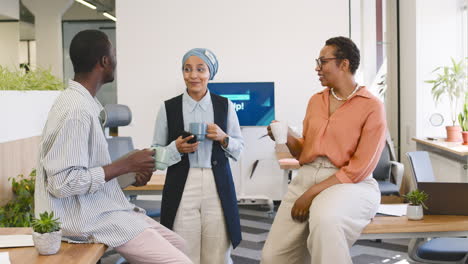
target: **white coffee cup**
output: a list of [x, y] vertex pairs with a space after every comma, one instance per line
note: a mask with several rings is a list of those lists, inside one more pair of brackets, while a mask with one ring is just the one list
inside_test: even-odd
[[282, 121], [278, 121], [278, 122], [271, 123], [270, 126], [272, 132], [275, 139], [276, 144], [285, 144], [287, 141], [288, 130], [288, 126], [286, 122]]

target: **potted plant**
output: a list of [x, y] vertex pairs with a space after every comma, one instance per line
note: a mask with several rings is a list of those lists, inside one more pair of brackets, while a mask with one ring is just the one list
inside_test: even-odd
[[60, 228], [60, 223], [57, 218], [54, 218], [54, 213], [46, 211], [40, 214], [39, 213], [39, 218], [34, 218], [32, 223], [33, 233], [33, 238], [34, 244], [40, 255], [50, 255], [55, 254], [59, 251], [61, 243], [62, 232]]
[[427, 194], [423, 191], [416, 189], [403, 196], [404, 198], [410, 202], [410, 203], [407, 208], [407, 218], [410, 220], [419, 220], [423, 219], [423, 208], [428, 209], [426, 205], [424, 203], [428, 198], [428, 194]]
[[29, 177], [24, 177], [22, 174], [17, 176], [16, 178], [10, 177], [8, 181], [11, 181], [12, 186], [13, 198], [4, 205], [0, 207], [0, 227], [30, 227], [34, 214], [34, 192], [36, 171], [34, 168], [29, 175]]
[[463, 111], [459, 114], [458, 118], [462, 131], [463, 145], [468, 145], [468, 91], [465, 95], [465, 101], [463, 109]]
[[426, 83], [432, 84], [432, 88], [431, 91], [436, 105], [444, 94], [449, 100], [451, 114], [452, 126], [446, 126], [447, 134], [447, 141], [452, 142], [457, 142], [461, 141], [461, 130], [460, 126], [456, 126], [458, 103], [459, 99], [465, 94], [467, 88], [466, 85], [467, 81], [466, 64], [466, 59], [456, 62], [452, 57], [452, 66], [437, 67], [433, 72], [437, 72], [442, 69], [442, 72], [437, 73], [437, 78], [433, 80], [427, 80]]

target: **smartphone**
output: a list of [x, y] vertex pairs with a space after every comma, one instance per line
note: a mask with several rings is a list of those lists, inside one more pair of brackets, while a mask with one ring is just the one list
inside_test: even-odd
[[197, 136], [192, 134], [192, 133], [185, 131], [184, 131], [181, 136], [183, 137], [181, 138], [187, 138], [185, 137], [191, 136], [193, 135], [194, 137], [188, 141], [186, 142], [192, 144], [197, 142]]

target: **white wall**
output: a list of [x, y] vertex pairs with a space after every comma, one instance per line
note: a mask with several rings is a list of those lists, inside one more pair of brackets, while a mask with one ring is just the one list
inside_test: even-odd
[[0, 65], [7, 67], [13, 70], [19, 68], [19, 60], [18, 56], [19, 52], [19, 22], [0, 22]]
[[265, 0], [250, 1], [246, 0], [234, 1], [207, 0], [202, 2], [186, 1], [163, 1], [141, 0], [137, 6], [130, 1], [116, 0], [117, 17], [118, 97], [119, 103], [129, 105], [133, 113], [133, 121], [131, 125], [119, 130], [120, 135], [132, 135], [136, 147], [145, 147], [151, 144], [156, 114], [163, 101], [181, 93], [185, 87], [181, 71], [181, 60], [184, 53], [191, 48], [204, 47], [212, 49], [220, 61], [220, 67], [215, 81], [237, 82], [252, 81], [274, 81], [276, 88], [276, 118], [280, 120], [289, 120], [291, 125], [301, 127], [307, 102], [311, 95], [322, 89], [314, 71], [316, 58], [326, 39], [339, 35], [348, 36], [348, 0], [313, 1], [303, 0], [294, 2]]
[[0, 17], [1, 17], [5, 19], [13, 19], [18, 20], [19, 18], [20, 13], [19, 12], [19, 0], [1, 0], [0, 9]]

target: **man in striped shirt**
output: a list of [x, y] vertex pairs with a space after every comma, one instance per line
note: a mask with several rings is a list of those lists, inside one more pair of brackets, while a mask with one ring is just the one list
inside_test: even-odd
[[137, 185], [144, 185], [151, 177], [154, 167], [154, 151], [146, 149], [138, 151], [113, 163], [111, 161], [106, 140], [98, 117], [103, 108], [95, 96], [103, 84], [113, 81], [116, 64], [115, 50], [105, 33], [95, 30], [86, 30], [77, 34], [73, 39], [70, 46], [70, 55], [75, 73], [74, 80], [69, 80], [69, 86], [58, 98], [51, 109], [44, 129], [40, 146], [36, 185], [35, 199], [36, 217], [40, 212], [53, 210], [61, 221], [64, 238], [70, 242], [85, 243], [103, 243], [114, 248], [131, 263], [191, 263], [184, 253], [185, 249], [185, 241], [176, 234], [145, 215], [145, 211], [128, 202], [115, 177], [131, 172], [137, 172]]

